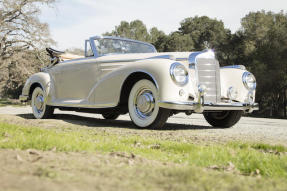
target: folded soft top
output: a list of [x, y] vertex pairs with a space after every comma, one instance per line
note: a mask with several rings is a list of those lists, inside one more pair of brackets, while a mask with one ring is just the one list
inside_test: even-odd
[[58, 62], [63, 61], [75, 59], [84, 58], [83, 56], [76, 55], [67, 53], [63, 51], [59, 51], [51, 48], [46, 48], [46, 52], [47, 51], [49, 56], [51, 57], [51, 61], [53, 64], [57, 64]]

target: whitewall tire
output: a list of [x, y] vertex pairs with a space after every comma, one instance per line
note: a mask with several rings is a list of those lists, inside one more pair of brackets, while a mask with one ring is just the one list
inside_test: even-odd
[[42, 88], [38, 87], [36, 87], [33, 92], [32, 94], [31, 103], [32, 110], [33, 114], [36, 119], [44, 119], [52, 117], [54, 110], [54, 108], [50, 106], [46, 105], [45, 98], [46, 100], [45, 93]]
[[128, 104], [128, 108], [130, 117], [133, 122], [137, 127], [144, 128], [160, 128], [164, 125], [170, 114], [170, 110], [158, 107], [158, 91], [155, 85], [149, 80], [144, 79], [139, 81], [132, 87], [132, 88], [129, 95]]

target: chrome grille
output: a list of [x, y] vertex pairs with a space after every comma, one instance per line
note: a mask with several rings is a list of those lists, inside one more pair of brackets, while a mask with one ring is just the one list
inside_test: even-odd
[[220, 69], [218, 61], [216, 59], [198, 58], [195, 67], [197, 73], [197, 77], [198, 85], [204, 85], [206, 88], [204, 98], [204, 102], [207, 103], [215, 103], [220, 102], [221, 97], [220, 82]]

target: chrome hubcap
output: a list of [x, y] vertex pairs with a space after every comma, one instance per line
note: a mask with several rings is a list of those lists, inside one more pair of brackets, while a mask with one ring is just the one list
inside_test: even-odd
[[35, 98], [35, 102], [34, 103], [35, 108], [39, 114], [40, 113], [43, 111], [44, 101], [44, 96], [42, 94], [38, 94]]
[[155, 105], [155, 101], [153, 95], [151, 91], [146, 89], [142, 89], [144, 90], [139, 91], [136, 97], [135, 98], [134, 102], [135, 110], [137, 114], [139, 117], [144, 119], [151, 115], [154, 109]]

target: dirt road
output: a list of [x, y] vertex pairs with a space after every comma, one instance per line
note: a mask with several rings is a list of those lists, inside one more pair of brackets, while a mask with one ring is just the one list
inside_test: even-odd
[[136, 129], [131, 122], [128, 115], [120, 116], [118, 120], [115, 121], [105, 120], [100, 115], [74, 112], [65, 112], [56, 110], [55, 114], [55, 119], [43, 120], [36, 120], [32, 118], [30, 107], [13, 107], [9, 106], [0, 108], [0, 120], [9, 120], [9, 122], [34, 125], [35, 126], [78, 126], [81, 128], [96, 128], [100, 131], [106, 131], [117, 134], [131, 134], [155, 137], [161, 139], [168, 139], [175, 140], [179, 139], [189, 141], [187, 142], [211, 143], [218, 143], [232, 141], [257, 142], [273, 144], [279, 144], [287, 146], [287, 120], [273, 119], [255, 118], [243, 117], [238, 124], [231, 128], [227, 129], [217, 129], [210, 126], [204, 119], [202, 115], [198, 114], [192, 114], [190, 117], [183, 114], [179, 114], [174, 116], [169, 119], [164, 129], [160, 130], [146, 130]]

